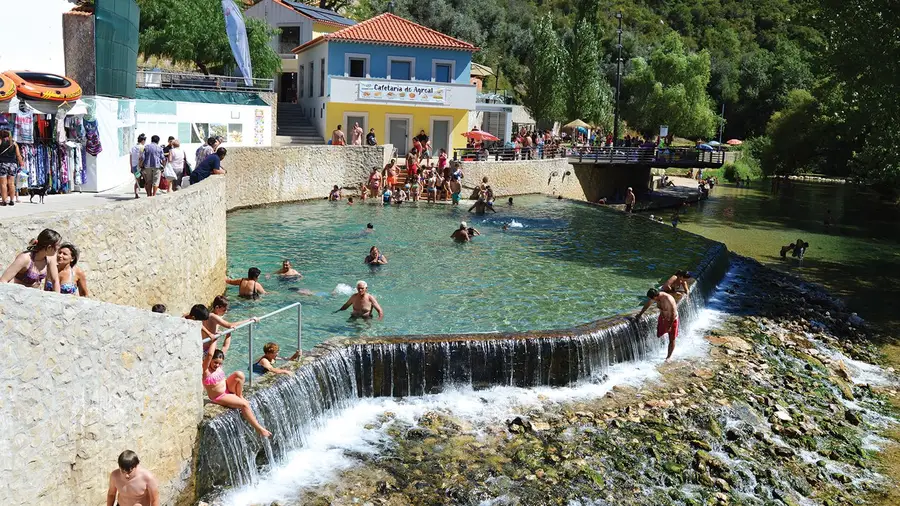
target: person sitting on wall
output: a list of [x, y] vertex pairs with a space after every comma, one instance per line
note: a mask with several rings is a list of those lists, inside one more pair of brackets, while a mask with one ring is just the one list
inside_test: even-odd
[[672, 294], [680, 291], [687, 295], [689, 291], [688, 288], [688, 281], [692, 277], [690, 273], [684, 270], [679, 270], [674, 274], [661, 286], [660, 290]]
[[231, 285], [239, 286], [239, 296], [245, 298], [256, 299], [261, 295], [266, 294], [266, 292], [262, 285], [258, 281], [261, 270], [255, 267], [251, 267], [246, 278], [234, 279], [226, 279], [226, 284]]
[[279, 369], [274, 366], [276, 360], [280, 359], [284, 360], [293, 361], [300, 357], [303, 352], [299, 349], [289, 358], [278, 357], [279, 345], [273, 342], [269, 342], [264, 345], [263, 349], [264, 355], [257, 360], [252, 366], [252, 372], [259, 375], [263, 375], [269, 372], [277, 374], [292, 375], [292, 372], [284, 369]]
[[377, 311], [379, 315], [377, 319], [382, 320], [384, 317], [384, 313], [374, 296], [367, 292], [367, 282], [360, 280], [357, 284], [357, 293], [352, 295], [342, 307], [335, 311], [335, 313], [343, 311], [352, 306], [353, 310], [351, 316], [353, 318], [361, 318], [368, 319], [373, 317], [373, 311]]
[[191, 174], [190, 179], [191, 184], [196, 184], [212, 175], [221, 175], [227, 173], [221, 165], [221, 161], [225, 158], [227, 151], [225, 147], [219, 147], [215, 153], [208, 156], [201, 162], [197, 166]]
[[60, 286], [57, 262], [57, 253], [60, 247], [61, 237], [57, 232], [51, 229], [44, 229], [37, 238], [32, 240], [25, 251], [17, 255], [13, 261], [6, 269], [0, 277], [0, 283], [13, 283], [33, 288], [44, 289], [45, 285], [44, 281], [47, 280], [50, 291], [60, 292]]
[[137, 454], [130, 450], [125, 450], [118, 456], [118, 468], [110, 473], [106, 504], [110, 506], [116, 505], [121, 506], [161, 506], [157, 480], [151, 472], [139, 466], [140, 462]]
[[[89, 297], [90, 293], [87, 286], [86, 277], [84, 272], [81, 268], [76, 266], [79, 258], [79, 253], [77, 248], [73, 244], [67, 243], [63, 243], [59, 248], [56, 256], [58, 273], [60, 281], [60, 292], [64, 294], [77, 294], [83, 297]], [[45, 285], [45, 291], [53, 291], [52, 283], [48, 280]]]
[[205, 358], [203, 364], [202, 383], [210, 400], [215, 403], [228, 408], [239, 409], [242, 415], [259, 434], [264, 437], [270, 437], [271, 433], [258, 422], [251, 408], [250, 404], [243, 396], [243, 387], [245, 379], [244, 372], [236, 371], [226, 378], [222, 366], [225, 356], [224, 349], [216, 350]]
[[370, 130], [366, 136], [366, 145], [371, 146], [375, 146], [377, 145], [377, 141], [374, 128], [370, 128]]

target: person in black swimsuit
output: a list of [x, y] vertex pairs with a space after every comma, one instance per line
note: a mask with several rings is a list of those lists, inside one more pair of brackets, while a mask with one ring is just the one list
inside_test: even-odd
[[246, 278], [234, 279], [226, 279], [226, 283], [229, 285], [239, 286], [239, 296], [245, 298], [256, 299], [261, 295], [266, 294], [266, 292], [262, 285], [258, 282], [258, 278], [261, 273], [260, 269], [253, 267], [248, 270], [248, 274]]

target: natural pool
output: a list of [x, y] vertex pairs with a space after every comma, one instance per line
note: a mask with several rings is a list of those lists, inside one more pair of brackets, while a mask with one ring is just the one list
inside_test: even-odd
[[[237, 299], [235, 287], [229, 289], [232, 306], [227, 318], [233, 321], [269, 312], [299, 300], [303, 305], [303, 348], [308, 349], [330, 337], [478, 333], [566, 328], [638, 308], [645, 291], [678, 269], [696, 267], [711, 243], [705, 239], [601, 208], [540, 196], [515, 197], [515, 206], [498, 205], [499, 213], [482, 216], [467, 213], [465, 208], [421, 203], [400, 208], [368, 204], [309, 202], [235, 211], [228, 216], [228, 276], [244, 277], [248, 267], [256, 266], [266, 273], [274, 272], [286, 257], [304, 275], [301, 281], [284, 281], [271, 274], [260, 280], [269, 294], [255, 301]], [[349, 313], [333, 314], [349, 297], [347, 289], [363, 278], [386, 312], [384, 321], [349, 321]], [[271, 340], [281, 343], [284, 355], [296, 347], [296, 315], [292, 310], [259, 324], [254, 334], [254, 349]], [[246, 332], [237, 332], [227, 366], [230, 370], [246, 367]], [[448, 237], [463, 219], [483, 233], [468, 244], [456, 245]], [[371, 268], [362, 261], [372, 245], [377, 245], [390, 261], [386, 266]], [[374, 224], [374, 233], [364, 232], [366, 223]], [[313, 296], [297, 293], [301, 288], [315, 292]], [[513, 223], [508, 231], [501, 230], [504, 223]]]

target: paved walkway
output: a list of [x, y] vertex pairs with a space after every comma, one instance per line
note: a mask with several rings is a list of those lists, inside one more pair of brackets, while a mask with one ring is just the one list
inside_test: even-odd
[[[0, 220], [10, 217], [22, 217], [41, 213], [90, 208], [120, 201], [134, 200], [133, 183], [129, 182], [109, 190], [97, 193], [74, 193], [58, 195], [47, 195], [44, 199], [44, 204], [39, 204], [39, 197], [34, 196], [33, 203], [29, 203], [29, 196], [19, 196], [20, 202], [14, 206], [0, 207]], [[142, 198], [147, 198], [141, 189], [139, 193]]]

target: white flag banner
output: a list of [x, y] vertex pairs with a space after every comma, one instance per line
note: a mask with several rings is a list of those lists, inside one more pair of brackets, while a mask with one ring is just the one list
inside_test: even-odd
[[226, 30], [231, 48], [239, 70], [241, 71], [247, 86], [252, 86], [252, 66], [249, 52], [249, 48], [244, 20], [242, 13], [232, 0], [222, 0], [222, 5], [225, 18]]

